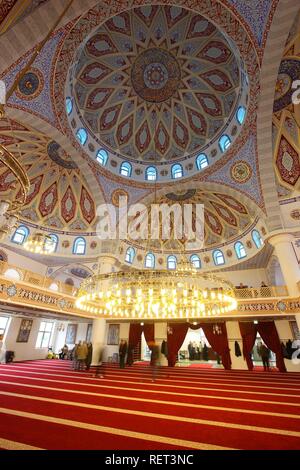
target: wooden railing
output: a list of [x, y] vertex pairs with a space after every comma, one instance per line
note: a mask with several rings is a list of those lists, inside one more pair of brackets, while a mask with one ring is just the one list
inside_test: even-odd
[[265, 286], [267, 287], [247, 288], [237, 288], [233, 290], [237, 299], [255, 299], [284, 297], [288, 297], [288, 292], [286, 286]]

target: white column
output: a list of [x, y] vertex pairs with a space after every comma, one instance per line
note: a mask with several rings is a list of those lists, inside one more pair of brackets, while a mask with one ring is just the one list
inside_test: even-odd
[[106, 341], [106, 336], [105, 338], [106, 330], [106, 319], [102, 318], [98, 318], [93, 320], [93, 323], [91, 341], [93, 346], [93, 350], [92, 365], [98, 365], [101, 350], [104, 348]]
[[297, 297], [300, 295], [300, 292], [297, 284], [300, 280], [300, 271], [298, 263], [292, 244], [294, 238], [291, 234], [283, 233], [284, 234], [273, 235], [267, 240], [274, 246], [276, 254], [278, 258], [288, 291], [290, 296]]
[[[92, 365], [98, 365], [101, 349], [103, 353], [103, 350], [106, 345], [106, 318], [97, 318], [93, 320], [93, 323], [91, 341], [93, 346], [93, 350]], [[114, 269], [113, 267], [115, 263], [115, 257], [108, 255], [104, 255], [99, 258], [99, 274], [104, 274], [111, 273]], [[102, 355], [105, 356], [105, 354]]]
[[[232, 369], [248, 370], [247, 364], [243, 356], [243, 343], [239, 327], [238, 321], [226, 321], [226, 325], [228, 338], [228, 342], [229, 346], [232, 365]], [[235, 341], [237, 341], [240, 347], [241, 353], [242, 355], [238, 357], [235, 354]]]

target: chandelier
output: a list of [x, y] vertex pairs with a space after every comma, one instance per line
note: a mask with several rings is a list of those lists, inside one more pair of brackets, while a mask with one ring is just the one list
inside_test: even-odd
[[50, 235], [44, 234], [39, 232], [37, 233], [27, 239], [23, 246], [28, 251], [32, 253], [41, 254], [50, 254], [54, 252], [55, 248], [54, 242], [53, 241]]
[[[95, 275], [85, 280], [81, 285], [76, 302], [77, 308], [89, 313], [109, 318], [148, 319], [196, 319], [204, 317], [212, 318], [236, 310], [237, 306], [232, 284], [213, 275], [203, 274], [193, 271], [175, 270], [177, 271], [164, 270], [134, 271]], [[216, 284], [216, 287], [206, 287], [207, 281], [211, 284]]]

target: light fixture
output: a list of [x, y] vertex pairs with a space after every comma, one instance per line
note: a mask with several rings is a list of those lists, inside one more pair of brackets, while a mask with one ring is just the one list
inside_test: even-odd
[[28, 238], [24, 244], [24, 249], [32, 253], [41, 254], [50, 254], [54, 252], [55, 246], [54, 242], [50, 236], [46, 234], [40, 233], [42, 232], [37, 232], [32, 236], [28, 237]]
[[[229, 282], [212, 275], [178, 271], [172, 272], [168, 270], [137, 271], [133, 271], [94, 275], [84, 281], [81, 285], [76, 302], [77, 308], [87, 312], [96, 314], [102, 317], [124, 318], [140, 320], [149, 319], [195, 319], [204, 317], [213, 318], [227, 313], [236, 310], [237, 304], [234, 293], [233, 286]], [[203, 283], [208, 282], [218, 287], [203, 287]]]

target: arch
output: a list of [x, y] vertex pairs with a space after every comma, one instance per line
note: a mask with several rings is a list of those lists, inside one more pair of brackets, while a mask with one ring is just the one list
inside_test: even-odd
[[10, 268], [5, 271], [4, 276], [8, 279], [16, 281], [20, 281], [21, 280], [21, 276], [19, 272], [19, 271], [15, 270], [17, 269]]
[[132, 171], [132, 165], [128, 162], [123, 162], [120, 168], [120, 174], [123, 176], [127, 177], [131, 177]]
[[191, 256], [190, 259], [192, 266], [196, 269], [200, 269], [201, 267], [201, 261], [198, 255], [195, 254]]
[[129, 247], [126, 252], [125, 259], [126, 262], [130, 264], [132, 264], [134, 260], [135, 256], [136, 253], [134, 248], [133, 247]]
[[73, 254], [80, 255], [84, 255], [86, 251], [86, 242], [84, 238], [83, 237], [79, 237], [75, 239], [73, 246]]
[[108, 158], [108, 154], [106, 150], [102, 149], [99, 149], [96, 156], [97, 161], [103, 166], [105, 166], [107, 162]]
[[167, 260], [167, 268], [170, 270], [175, 270], [177, 266], [177, 260], [176, 256], [172, 255], [170, 255]]
[[264, 244], [262, 239], [258, 230], [257, 231], [256, 229], [252, 231], [252, 239], [258, 249], [262, 247], [263, 245]]
[[78, 140], [81, 144], [83, 147], [86, 144], [88, 137], [87, 131], [83, 128], [79, 128], [77, 132], [76, 131], [76, 136]]
[[67, 278], [64, 282], [66, 285], [71, 286], [73, 287], [74, 285], [74, 280], [71, 278]]
[[11, 241], [16, 244], [23, 245], [26, 240], [28, 237], [30, 232], [28, 228], [26, 226], [22, 225], [21, 224], [15, 231], [11, 238]]
[[213, 253], [213, 257], [215, 265], [217, 266], [224, 265], [225, 263], [225, 259], [222, 251], [220, 250], [215, 250]]
[[155, 267], [155, 257], [153, 253], [148, 253], [145, 258], [145, 266], [146, 268], [150, 268], [150, 269]]
[[56, 252], [59, 240], [57, 235], [53, 234], [51, 234], [48, 236], [52, 239], [46, 239], [44, 246], [44, 248], [47, 252], [48, 253], [52, 253]]
[[69, 116], [72, 112], [73, 108], [73, 101], [71, 97], [67, 97], [66, 100], [66, 111]]
[[231, 144], [231, 140], [227, 134], [223, 134], [219, 140], [219, 145], [220, 149], [224, 154], [227, 151]]
[[0, 262], [6, 262], [8, 261], [8, 257], [6, 253], [4, 252], [6, 251], [0, 250]]
[[197, 169], [200, 170], [206, 168], [209, 164], [208, 159], [206, 155], [202, 153], [197, 156], [196, 163]]
[[183, 169], [181, 165], [180, 164], [177, 164], [173, 165], [171, 171], [173, 180], [174, 179], [175, 179], [183, 177]]
[[157, 179], [157, 171], [155, 167], [151, 166], [146, 169], [146, 180], [149, 181], [156, 181]]
[[241, 259], [246, 257], [247, 256], [245, 248], [242, 242], [241, 243], [240, 241], [235, 243], [234, 248], [238, 259]]
[[246, 108], [244, 106], [240, 106], [237, 111], [236, 113], [236, 117], [239, 124], [242, 125], [244, 122], [246, 114]]

